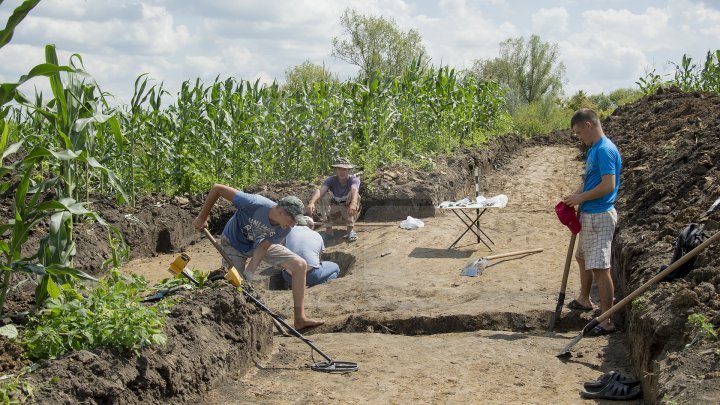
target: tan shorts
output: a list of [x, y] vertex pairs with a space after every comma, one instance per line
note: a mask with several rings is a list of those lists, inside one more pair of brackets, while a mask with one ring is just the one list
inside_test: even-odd
[[611, 253], [612, 241], [617, 221], [617, 213], [614, 208], [609, 211], [603, 213], [593, 214], [581, 212], [580, 219], [582, 228], [579, 234], [579, 241], [577, 250], [575, 254], [576, 258], [585, 260], [585, 270], [600, 269], [606, 269], [611, 267]]
[[326, 228], [330, 228], [334, 225], [340, 225], [353, 226], [359, 216], [360, 208], [360, 195], [357, 196], [357, 204], [358, 208], [353, 216], [349, 216], [348, 207], [343, 203], [334, 202], [332, 193], [328, 191], [320, 200], [319, 211], [320, 216]]
[[[277, 266], [282, 267], [281, 264], [294, 259], [299, 258], [300, 257], [282, 245], [278, 244], [272, 244], [263, 258], [263, 261], [273, 266]], [[247, 259], [252, 258], [252, 252], [243, 253], [234, 248], [227, 240], [224, 236], [220, 236], [220, 245], [232, 261], [232, 265], [239, 271], [244, 271]], [[223, 267], [228, 267], [228, 264], [223, 258], [222, 263]]]

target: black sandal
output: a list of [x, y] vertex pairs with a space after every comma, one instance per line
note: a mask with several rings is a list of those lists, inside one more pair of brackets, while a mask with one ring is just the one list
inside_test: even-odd
[[585, 398], [592, 399], [625, 400], [629, 400], [637, 398], [641, 395], [641, 391], [640, 387], [631, 387], [616, 381], [611, 381], [600, 389], [599, 391], [581, 391], [580, 395]]
[[599, 377], [598, 380], [585, 382], [583, 387], [588, 390], [598, 390], [606, 385], [611, 382], [616, 381], [625, 385], [632, 387], [639, 385], [642, 381], [631, 376], [627, 376], [620, 373], [616, 371], [611, 371], [604, 374]]

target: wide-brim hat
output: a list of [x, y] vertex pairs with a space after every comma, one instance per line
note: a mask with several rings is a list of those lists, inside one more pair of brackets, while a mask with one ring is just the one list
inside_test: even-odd
[[569, 228], [573, 234], [578, 234], [581, 230], [581, 224], [575, 209], [562, 201], [560, 201], [555, 207], [556, 214], [561, 223]]
[[336, 159], [334, 163], [330, 167], [336, 168], [340, 168], [351, 169], [355, 167], [347, 158], [342, 157], [337, 159]]

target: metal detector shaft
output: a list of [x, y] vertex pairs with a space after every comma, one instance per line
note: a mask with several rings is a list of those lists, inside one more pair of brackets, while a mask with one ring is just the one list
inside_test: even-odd
[[555, 310], [552, 315], [548, 330], [553, 331], [556, 323], [561, 314], [564, 303], [567, 284], [568, 277], [575, 245], [576, 239], [577, 234], [572, 233], [570, 241], [567, 252], [563, 275], [561, 283], [561, 286]]
[[557, 356], [566, 356], [572, 348], [582, 337], [596, 326], [609, 318], [618, 311], [629, 303], [635, 298], [646, 291], [650, 287], [671, 273], [697, 255], [720, 237], [720, 230], [709, 238], [692, 250], [670, 265], [665, 269], [639, 287], [619, 302], [603, 313], [599, 316], [595, 318], [586, 325], [578, 336], [571, 341]]
[[314, 350], [329, 362], [333, 362], [335, 361], [323, 352], [308, 339], [299, 332], [294, 328], [287, 323], [282, 317], [275, 313], [265, 305], [259, 300], [247, 291], [243, 289], [243, 294], [249, 299], [256, 305], [271, 316], [275, 320], [282, 324], [285, 328], [289, 330], [291, 334], [297, 337], [310, 346]]

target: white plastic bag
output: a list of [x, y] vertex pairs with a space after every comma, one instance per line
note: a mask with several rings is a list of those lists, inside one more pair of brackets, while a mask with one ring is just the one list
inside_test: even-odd
[[411, 230], [420, 228], [424, 227], [424, 223], [419, 219], [408, 216], [405, 220], [401, 221], [400, 226], [400, 228], [405, 229]]
[[508, 198], [505, 194], [501, 194], [494, 196], [495, 197], [485, 199], [483, 203], [486, 206], [497, 207], [502, 208], [506, 207], [506, 206], [508, 202]]

